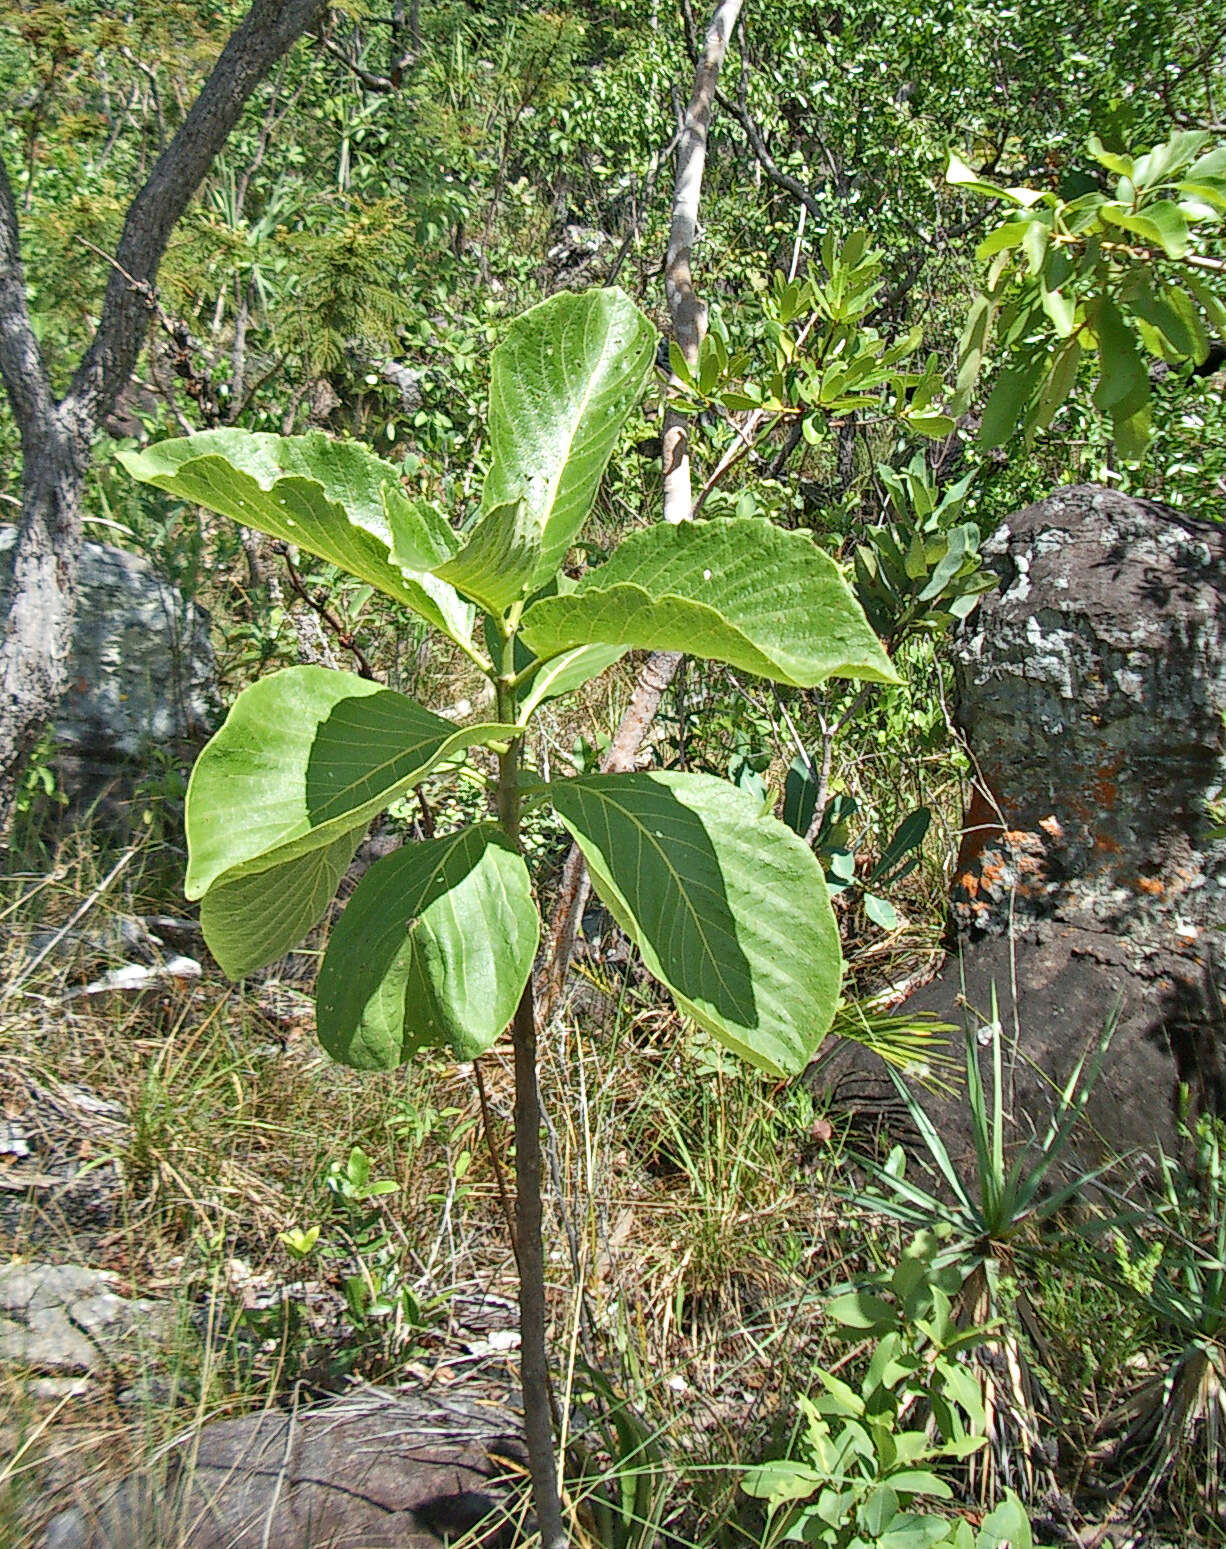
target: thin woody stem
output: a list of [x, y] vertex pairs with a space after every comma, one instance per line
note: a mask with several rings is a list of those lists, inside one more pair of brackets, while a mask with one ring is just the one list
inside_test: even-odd
[[[519, 1274], [521, 1366], [525, 1437], [530, 1469], [533, 1501], [543, 1549], [565, 1549], [568, 1542], [558, 1484], [546, 1333], [547, 1315], [543, 1234], [541, 1112], [537, 1067], [536, 1018], [532, 977], [530, 973], [512, 1022], [515, 1087], [514, 1119], [516, 1196], [515, 1243]], [[515, 739], [499, 757], [497, 796], [498, 820], [509, 841], [520, 848], [520, 796], [518, 785], [522, 739]], [[510, 687], [513, 644], [509, 636], [504, 642], [503, 676], [496, 681], [497, 713], [504, 724], [515, 721], [514, 690]]]

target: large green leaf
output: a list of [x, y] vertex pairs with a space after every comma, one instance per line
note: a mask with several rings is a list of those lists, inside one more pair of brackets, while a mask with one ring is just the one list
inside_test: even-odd
[[574, 649], [545, 663], [532, 678], [530, 686], [519, 707], [520, 716], [525, 719], [544, 701], [570, 693], [606, 670], [624, 655], [627, 648], [621, 646], [593, 645]]
[[492, 462], [482, 495], [486, 512], [524, 497], [542, 545], [534, 577], [539, 584], [557, 568], [591, 510], [600, 480], [625, 421], [640, 398], [654, 357], [656, 331], [622, 291], [612, 289], [555, 295], [518, 317], [492, 356], [489, 421]]
[[210, 886], [201, 903], [201, 927], [208, 947], [227, 976], [235, 980], [279, 958], [299, 944], [324, 915], [365, 832], [365, 823], [325, 845], [253, 873], [240, 869], [224, 874]]
[[984, 411], [978, 438], [981, 449], [991, 449], [1000, 445], [1012, 435], [1021, 423], [1026, 421], [1030, 406], [1049, 368], [1049, 355], [1044, 351], [1040, 356], [1025, 360], [1023, 364], [1003, 371], [998, 376]]
[[1159, 247], [1169, 258], [1178, 259], [1183, 257], [1187, 248], [1189, 233], [1186, 219], [1174, 201], [1162, 200], [1145, 206], [1143, 210], [1135, 212], [1128, 207], [1115, 203], [1105, 203], [1099, 211], [1100, 217], [1106, 223], [1123, 229], [1140, 237], [1144, 243]]
[[461, 550], [433, 572], [452, 584], [492, 615], [503, 615], [514, 602], [520, 601], [527, 595], [540, 558], [540, 532], [525, 500], [521, 498], [483, 511]]
[[375, 864], [361, 881], [334, 930], [319, 975], [317, 987], [318, 1034], [325, 1048], [340, 1062], [362, 1069], [394, 1069], [420, 1047], [448, 1047], [459, 1059], [472, 1059], [491, 1046], [510, 1021], [532, 967], [540, 927], [525, 863], [493, 825], [479, 825], [441, 839], [406, 846]]
[[839, 938], [820, 865], [808, 847], [748, 794], [711, 776], [668, 772], [580, 777], [551, 786], [553, 805], [585, 855], [595, 887], [619, 923], [636, 942], [650, 971], [671, 990], [679, 1006], [725, 1045], [759, 1067], [776, 1074], [798, 1074], [814, 1054], [833, 1019], [843, 974]]
[[782, 683], [810, 687], [835, 674], [892, 683], [900, 681], [835, 563], [803, 532], [787, 532], [761, 520], [750, 518], [656, 525], [626, 539], [608, 562], [588, 572], [571, 595], [539, 599], [523, 615], [522, 638], [541, 656], [595, 643], [680, 651], [721, 661]]
[[429, 573], [452, 554], [456, 541], [442, 516], [425, 502], [408, 498], [401, 489], [397, 470], [357, 444], [333, 441], [318, 431], [298, 438], [225, 428], [156, 444], [140, 452], [120, 452], [119, 458], [132, 477], [313, 553], [367, 582], [418, 613], [458, 641], [470, 639], [473, 609], [461, 602], [450, 585]]
[[1099, 348], [1101, 372], [1093, 397], [1095, 406], [1110, 413], [1114, 421], [1124, 421], [1144, 408], [1149, 401], [1149, 378], [1134, 335], [1125, 321], [1118, 305], [1110, 295], [1103, 295], [1093, 309], [1093, 325]]
[[317, 667], [290, 668], [256, 682], [239, 696], [220, 730], [205, 747], [195, 765], [188, 790], [186, 820], [189, 855], [186, 895], [198, 899], [222, 877], [232, 882], [236, 871], [257, 872], [328, 845], [361, 827], [446, 758], [462, 749], [515, 736], [513, 727], [484, 724], [459, 729], [400, 694], [350, 674]]

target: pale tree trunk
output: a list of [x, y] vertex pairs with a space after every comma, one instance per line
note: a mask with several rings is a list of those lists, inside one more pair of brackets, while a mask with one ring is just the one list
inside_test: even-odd
[[[724, 0], [715, 8], [696, 67], [693, 88], [679, 142], [672, 218], [665, 264], [665, 290], [675, 339], [689, 367], [697, 368], [700, 344], [706, 331], [707, 310], [694, 288], [691, 259], [698, 230], [699, 208], [712, 105], [727, 47], [742, 7], [742, 0]], [[690, 519], [692, 501], [686, 418], [666, 406], [663, 437], [664, 520], [675, 523]]]
[[177, 134], [160, 156], [130, 206], [116, 250], [96, 331], [64, 398], [56, 403], [28, 311], [15, 205], [6, 170], [0, 163], [0, 368], [22, 440], [22, 509], [7, 608], [0, 631], [0, 837], [7, 833], [22, 767], [42, 728], [53, 715], [66, 685], [68, 654], [75, 617], [75, 584], [82, 538], [81, 497], [96, 431], [131, 378], [155, 303], [154, 284], [167, 241], [259, 83], [302, 33], [322, 18], [327, 0], [254, 0], [243, 22], [229, 39]]
[[[672, 216], [665, 266], [666, 296], [675, 339], [690, 367], [696, 366], [707, 319], [706, 308], [694, 289], [691, 258], [698, 229], [698, 214], [706, 157], [711, 110], [728, 45], [744, 0], [721, 0], [715, 7], [696, 66], [692, 92], [678, 144]], [[590, 881], [581, 852], [573, 844], [568, 854], [552, 917], [541, 990], [541, 1016], [548, 1017], [561, 995], [578, 927], [590, 892]], [[604, 772], [629, 772], [654, 720], [663, 696], [679, 669], [681, 652], [654, 652], [641, 669], [631, 700], [600, 766]], [[687, 420], [666, 406], [662, 447], [664, 520], [675, 524], [691, 519], [692, 499]]]

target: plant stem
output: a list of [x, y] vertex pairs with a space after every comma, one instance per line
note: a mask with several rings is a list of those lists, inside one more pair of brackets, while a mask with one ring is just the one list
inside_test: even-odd
[[[514, 1126], [515, 1134], [516, 1226], [521, 1342], [521, 1378], [525, 1431], [534, 1506], [543, 1549], [565, 1549], [568, 1539], [563, 1519], [555, 1456], [546, 1332], [545, 1264], [542, 1225], [542, 1116], [538, 1090], [535, 1010], [532, 977], [530, 973], [512, 1023], [515, 1082]], [[508, 839], [519, 848], [520, 804], [518, 777], [522, 739], [516, 739], [499, 758], [497, 801], [499, 822]], [[515, 720], [514, 690], [510, 685], [511, 642], [506, 643], [503, 677], [496, 683], [498, 717], [507, 725]]]
[[515, 1083], [516, 1215], [520, 1276], [521, 1379], [533, 1497], [543, 1549], [565, 1549], [567, 1541], [558, 1486], [554, 1446], [546, 1337], [545, 1271], [542, 1227], [540, 1109], [537, 1081], [535, 1013], [530, 979], [518, 1005], [513, 1025]]

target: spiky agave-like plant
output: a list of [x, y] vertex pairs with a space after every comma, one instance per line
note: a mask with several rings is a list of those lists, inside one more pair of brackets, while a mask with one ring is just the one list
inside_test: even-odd
[[1212, 1519], [1220, 1523], [1223, 1504], [1221, 1480], [1226, 1461], [1226, 1132], [1221, 1121], [1204, 1117], [1189, 1137], [1197, 1141], [1197, 1164], [1190, 1179], [1165, 1156], [1161, 1157], [1161, 1199], [1152, 1217], [1121, 1225], [1119, 1238], [1136, 1258], [1144, 1255], [1146, 1228], [1156, 1220], [1161, 1230], [1161, 1255], [1150, 1274], [1136, 1278], [1125, 1288], [1148, 1313], [1167, 1349], [1162, 1367], [1102, 1421], [1101, 1431], [1118, 1437], [1112, 1452], [1117, 1461], [1128, 1464], [1142, 1484], [1135, 1508], [1142, 1511], [1177, 1470], [1189, 1472]]
[[[897, 1146], [886, 1164], [859, 1157], [873, 1182], [853, 1200], [916, 1229], [940, 1230], [946, 1241], [941, 1260], [958, 1265], [964, 1279], [953, 1308], [960, 1327], [992, 1327], [996, 1332], [977, 1349], [973, 1358], [982, 1393], [989, 1447], [968, 1461], [971, 1488], [984, 1501], [1010, 1486], [1030, 1501], [1055, 1485], [1053, 1462], [1043, 1441], [1057, 1417], [1055, 1399], [1040, 1380], [1038, 1367], [1050, 1364], [1037, 1310], [1019, 1279], [1019, 1271], [1036, 1248], [1037, 1231], [1106, 1169], [1078, 1170], [1061, 1182], [1056, 1174], [1101, 1068], [1116, 1023], [1110, 1019], [1093, 1052], [1087, 1049], [1058, 1093], [1047, 1129], [1007, 1162], [1004, 1133], [1005, 1095], [1002, 1033], [994, 991], [990, 1022], [966, 1033], [966, 1083], [974, 1151], [973, 1166], [964, 1173], [956, 1165], [917, 1093], [892, 1068], [890, 1074], [929, 1159], [938, 1186], [934, 1190], [906, 1175], [903, 1149]], [[979, 1037], [990, 1040], [992, 1077], [990, 1101], [979, 1065]]]

